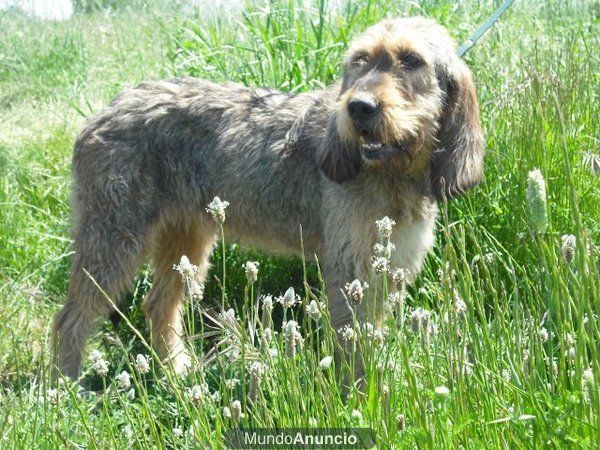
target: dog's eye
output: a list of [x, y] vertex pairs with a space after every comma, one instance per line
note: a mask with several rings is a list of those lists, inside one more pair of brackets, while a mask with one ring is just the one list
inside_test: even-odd
[[424, 60], [417, 54], [413, 52], [403, 52], [398, 55], [398, 58], [401, 62], [404, 67], [409, 70], [413, 70], [418, 68], [424, 65]]
[[363, 65], [369, 62], [369, 55], [365, 53], [355, 55], [352, 59], [352, 63], [356, 65]]

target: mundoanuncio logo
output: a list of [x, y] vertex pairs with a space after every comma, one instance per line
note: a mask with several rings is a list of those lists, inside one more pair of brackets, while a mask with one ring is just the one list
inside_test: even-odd
[[374, 446], [374, 432], [368, 428], [292, 428], [272, 429], [260, 428], [254, 429], [236, 428], [227, 431], [225, 435], [225, 441], [228, 448], [233, 449], [253, 449], [258, 448], [265, 449], [308, 449], [312, 448], [333, 449], [368, 449]]

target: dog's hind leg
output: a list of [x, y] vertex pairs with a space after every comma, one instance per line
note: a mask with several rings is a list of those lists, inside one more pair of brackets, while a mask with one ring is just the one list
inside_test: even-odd
[[153, 282], [153, 286], [144, 303], [143, 308], [151, 328], [153, 344], [156, 351], [165, 364], [172, 363], [175, 370], [180, 373], [184, 372], [190, 364], [190, 358], [185, 348], [182, 338], [184, 333], [182, 316], [183, 298], [184, 289], [182, 277], [173, 267], [180, 262], [182, 255], [187, 256], [192, 264], [198, 267], [195, 277], [199, 284], [203, 282], [209, 267], [209, 257], [216, 241], [216, 231], [212, 225], [181, 221], [176, 223], [168, 223], [162, 226], [157, 234], [152, 255], [155, 267]]
[[[140, 265], [143, 242], [142, 234], [134, 231], [133, 227], [118, 226], [106, 218], [90, 217], [76, 224], [75, 237], [75, 253], [71, 268], [70, 279], [66, 302], [60, 311], [55, 315], [53, 336], [55, 356], [54, 363], [63, 374], [74, 379], [78, 377], [83, 352], [87, 339], [94, 329], [98, 321], [107, 318], [112, 309], [110, 302], [106, 299], [105, 294], [115, 303], [119, 303], [121, 295], [129, 288], [136, 271]], [[94, 283], [90, 277], [97, 283], [104, 293]]]

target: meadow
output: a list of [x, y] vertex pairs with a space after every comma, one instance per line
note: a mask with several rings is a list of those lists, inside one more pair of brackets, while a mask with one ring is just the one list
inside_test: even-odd
[[[190, 2], [97, 0], [75, 2], [76, 14], [65, 22], [40, 21], [12, 9], [0, 11], [0, 448], [223, 448], [225, 431], [234, 427], [371, 427], [378, 448], [598, 448], [600, 432], [600, 276], [600, 153], [599, 62], [600, 9], [594, 0], [516, 2], [498, 24], [465, 56], [476, 81], [487, 146], [485, 180], [468, 194], [442, 207], [436, 245], [414, 285], [394, 304], [395, 314], [382, 330], [357, 329], [345, 345], [364, 347], [367, 384], [363, 391], [342, 389], [341, 377], [352, 378], [351, 361], [332, 361], [337, 343], [329, 323], [319, 265], [305, 260], [264, 255], [225, 240], [213, 256], [213, 267], [201, 300], [195, 295], [186, 304], [186, 325], [195, 356], [194, 370], [180, 378], [153, 355], [140, 305], [152, 282], [152, 267], [143, 270], [124, 304], [118, 326], [108, 320], [88, 345], [82, 387], [66, 380], [55, 386], [49, 380], [51, 317], [64, 300], [72, 251], [70, 236], [70, 164], [73, 142], [86, 117], [101, 109], [122, 89], [150, 79], [192, 75], [218, 81], [229, 80], [293, 91], [315, 90], [337, 79], [344, 50], [352, 37], [385, 16], [424, 15], [440, 21], [460, 44], [502, 2], [433, 0], [413, 1], [362, 0], [346, 2], [288, 0], [194, 5]], [[275, 300], [290, 294], [293, 287], [300, 303], [285, 308]], [[258, 261], [258, 280], [246, 277], [245, 262]], [[220, 311], [224, 273], [230, 312]], [[270, 295], [275, 309], [265, 308]]]

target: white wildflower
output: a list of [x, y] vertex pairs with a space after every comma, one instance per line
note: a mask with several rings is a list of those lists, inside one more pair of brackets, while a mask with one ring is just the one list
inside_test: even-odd
[[114, 377], [117, 382], [117, 385], [119, 389], [125, 390], [129, 390], [131, 386], [131, 379], [130, 375], [127, 371], [123, 371]]
[[187, 256], [181, 255], [180, 263], [173, 266], [173, 269], [177, 271], [181, 275], [184, 280], [190, 280], [194, 278], [194, 276], [198, 271], [198, 266], [192, 264]]
[[258, 275], [258, 269], [259, 263], [254, 261], [247, 261], [243, 266], [245, 270], [245, 274], [247, 279], [250, 283], [255, 283], [253, 282], [257, 281]]
[[144, 374], [150, 372], [150, 360], [149, 356], [141, 354], [137, 354], [134, 365], [135, 368], [139, 373]]
[[127, 392], [127, 396], [126, 394], [128, 400], [133, 401], [135, 398], [135, 389], [132, 388]]
[[362, 413], [357, 409], [354, 409], [351, 413], [351, 418], [357, 421], [361, 421], [363, 417]]
[[312, 428], [316, 428], [318, 425], [317, 419], [313, 417], [310, 417], [308, 420], [308, 426]]
[[539, 233], [544, 233], [548, 226], [548, 217], [546, 193], [546, 185], [542, 174], [538, 168], [529, 172], [528, 179], [528, 183], [526, 192], [526, 196], [529, 206], [531, 220], [534, 230]]
[[182, 428], [178, 427], [176, 427], [172, 429], [173, 436], [176, 438], [180, 438], [183, 436], [183, 432]]
[[372, 336], [377, 345], [380, 347], [385, 343], [386, 335], [387, 337], [388, 331], [385, 329], [381, 329], [377, 328], [379, 329], [375, 329]]
[[128, 424], [129, 425], [125, 425], [122, 429], [122, 432], [125, 438], [127, 439], [131, 439], [133, 436], [133, 431], [132, 427]]
[[388, 271], [389, 269], [389, 260], [384, 257], [376, 256], [372, 258], [372, 269], [377, 273], [383, 273]]
[[430, 316], [430, 312], [423, 308], [420, 307], [416, 309], [411, 313], [411, 322], [412, 330], [416, 333], [420, 331], [428, 331], [429, 325]]
[[575, 255], [576, 247], [576, 237], [571, 234], [566, 234], [561, 237], [562, 243], [561, 247], [561, 251], [566, 262], [571, 263]]
[[381, 219], [375, 222], [379, 233], [382, 238], [390, 238], [394, 227], [397, 223], [393, 220], [386, 216]]
[[217, 224], [222, 225], [225, 220], [225, 209], [229, 206], [229, 202], [223, 201], [217, 196], [213, 200], [212, 202], [208, 204], [206, 211], [210, 214]]
[[286, 356], [293, 358], [296, 354], [296, 345], [299, 340], [299, 336], [298, 325], [296, 321], [290, 320], [283, 325], [283, 329], [285, 338], [285, 346]]
[[209, 393], [208, 384], [204, 383], [200, 385], [195, 385], [191, 387], [188, 391], [188, 396], [193, 404], [198, 405]]
[[549, 334], [546, 328], [544, 327], [542, 327], [539, 331], [539, 335], [542, 342], [542, 343], [546, 343], [547, 342], [549, 338]]
[[261, 296], [260, 301], [262, 302], [263, 306], [264, 309], [269, 311], [269, 314], [273, 309], [273, 299], [271, 295]]
[[58, 388], [51, 388], [53, 389], [48, 389], [46, 393], [46, 397], [49, 404], [55, 406], [59, 403], [60, 398], [62, 395]]
[[459, 293], [455, 293], [455, 297], [454, 308], [457, 316], [464, 316], [467, 311], [467, 306], [463, 299], [457, 294]]
[[374, 251], [375, 255], [380, 256], [384, 258], [389, 259], [396, 249], [395, 245], [391, 242], [387, 242], [385, 245], [380, 243], [376, 243], [374, 247]]
[[450, 391], [446, 386], [442, 385], [438, 386], [434, 389], [436, 395], [441, 396], [447, 396], [450, 392]]
[[244, 416], [242, 412], [242, 406], [240, 401], [235, 399], [232, 403], [232, 407], [231, 409], [232, 413], [232, 417], [235, 423], [238, 423]]
[[368, 287], [368, 283], [361, 283], [361, 280], [356, 279], [351, 282], [345, 285], [345, 289], [347, 294], [355, 303], [360, 304], [364, 297], [364, 292]]
[[502, 372], [502, 377], [505, 381], [509, 382], [511, 379], [511, 373], [509, 369], [503, 369]]
[[325, 308], [325, 304], [322, 302], [318, 302], [318, 303], [314, 300], [312, 300], [306, 307], [306, 312], [309, 317], [316, 321], [320, 319], [322, 315], [321, 311]]
[[223, 409], [222, 413], [224, 418], [229, 419], [232, 417], [231, 411], [229, 407], [225, 406]]
[[278, 298], [277, 301], [285, 308], [290, 308], [300, 301], [299, 296], [296, 295], [293, 287], [289, 287], [291, 288], [288, 288], [284, 295]]
[[410, 269], [398, 268], [391, 272], [392, 280], [396, 285], [403, 286], [407, 283], [410, 273]]
[[229, 390], [233, 390], [236, 386], [240, 384], [240, 380], [237, 378], [229, 378], [231, 379], [226, 379], [225, 382], [226, 388]]
[[196, 280], [192, 278], [187, 286], [188, 291], [187, 293], [190, 299], [195, 301], [199, 301], [203, 299], [204, 293], [204, 284], [200, 283]]
[[92, 362], [91, 369], [98, 375], [105, 377], [108, 373], [109, 362], [105, 360], [101, 352], [97, 350], [93, 350], [90, 354], [89, 358]]
[[356, 334], [353, 328], [349, 325], [345, 325], [345, 326], [339, 329], [338, 332], [340, 334], [341, 338], [344, 342], [349, 342], [354, 340], [356, 336]]
[[325, 356], [319, 363], [319, 367], [321, 370], [325, 370], [329, 369], [332, 363], [333, 359], [331, 356]]
[[397, 417], [397, 430], [400, 432], [405, 430], [406, 426], [406, 419], [404, 414], [399, 414]]
[[258, 379], [262, 379], [263, 375], [266, 371], [268, 366], [264, 363], [257, 361], [253, 361], [248, 364], [248, 372], [250, 373], [251, 377]]

